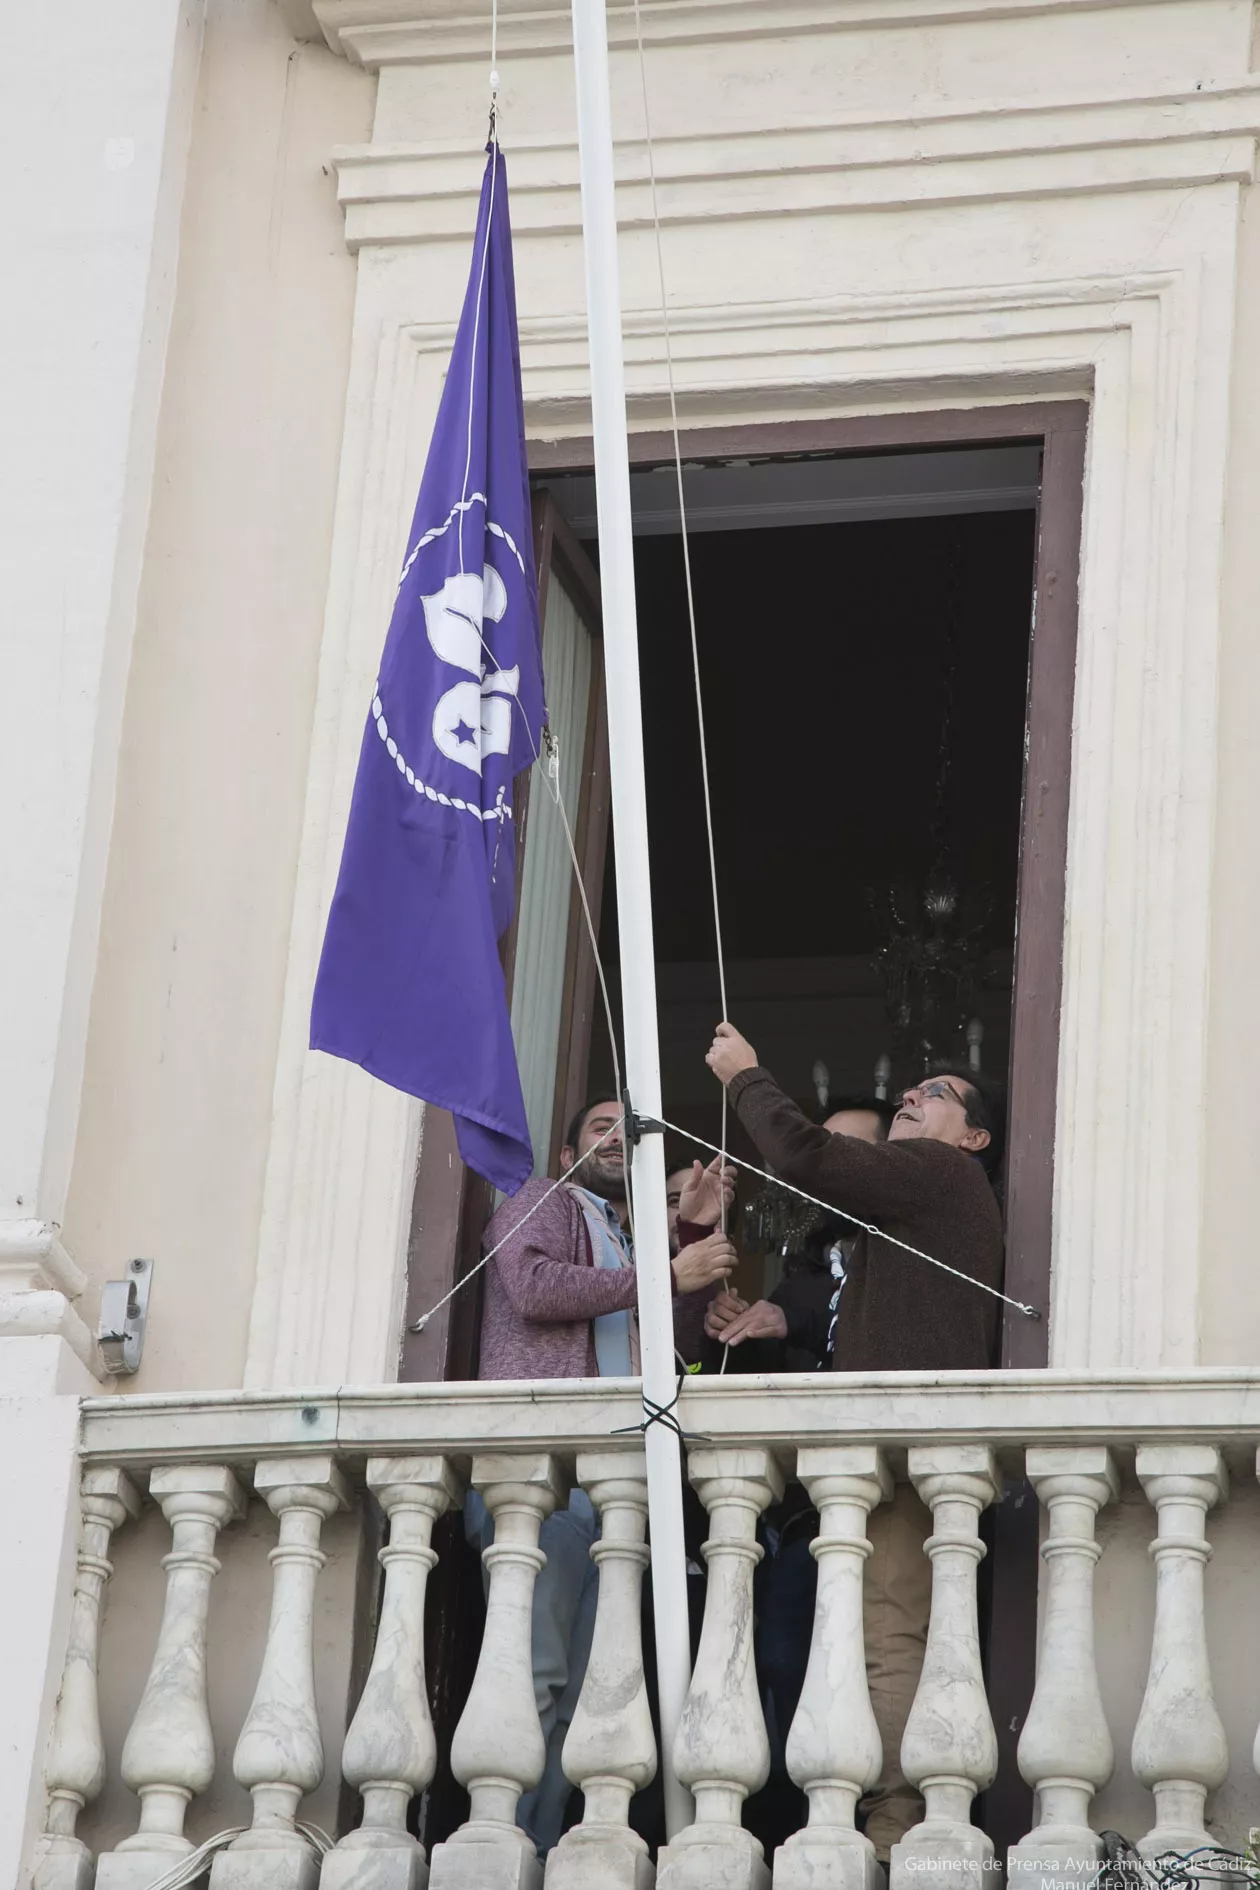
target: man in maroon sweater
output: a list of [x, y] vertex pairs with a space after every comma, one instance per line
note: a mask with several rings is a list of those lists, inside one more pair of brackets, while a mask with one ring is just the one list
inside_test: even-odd
[[[588, 1103], [571, 1122], [559, 1162], [564, 1186], [535, 1177], [499, 1208], [486, 1229], [484, 1246], [498, 1249], [486, 1269], [479, 1377], [488, 1380], [639, 1375], [634, 1258], [628, 1234], [620, 1101], [603, 1097]], [[561, 1752], [590, 1654], [598, 1575], [589, 1553], [599, 1524], [586, 1493], [575, 1487], [567, 1506], [543, 1522], [539, 1543], [548, 1559], [535, 1584], [532, 1621], [532, 1671], [547, 1754], [542, 1782], [519, 1801], [518, 1820], [544, 1856], [559, 1838], [571, 1789], [561, 1767]], [[723, 1186], [715, 1162], [709, 1170], [696, 1165], [679, 1198], [681, 1248], [673, 1262], [675, 1340], [685, 1359], [697, 1357], [709, 1297], [735, 1266], [735, 1251], [723, 1234], [710, 1232], [720, 1218]], [[493, 1525], [475, 1491], [464, 1508], [467, 1537], [481, 1550], [492, 1540]], [[726, 1193], [729, 1201], [734, 1171], [727, 1169]]]
[[[813, 1332], [794, 1331], [782, 1308], [766, 1300], [727, 1319], [711, 1308], [708, 1328], [734, 1346], [749, 1337], [775, 1337], [812, 1345], [822, 1366], [852, 1372], [976, 1370], [992, 1365], [997, 1333], [997, 1300], [977, 1286], [1000, 1287], [1003, 1263], [1002, 1223], [988, 1174], [1000, 1153], [1001, 1118], [989, 1091], [968, 1073], [944, 1069], [905, 1091], [885, 1142], [873, 1145], [815, 1126], [762, 1067], [752, 1047], [730, 1024], [722, 1023], [706, 1058], [763, 1159], [781, 1179], [881, 1230], [857, 1235], [838, 1306], [831, 1359], [815, 1318]], [[900, 1745], [922, 1667], [930, 1607], [930, 1567], [924, 1553], [930, 1517], [911, 1486], [898, 1484], [892, 1500], [872, 1512], [863, 1604], [868, 1684], [883, 1746], [882, 1776], [863, 1802], [867, 1832], [881, 1861], [922, 1813], [922, 1801], [900, 1770]], [[883, 1239], [887, 1233], [967, 1276], [959, 1279]]]

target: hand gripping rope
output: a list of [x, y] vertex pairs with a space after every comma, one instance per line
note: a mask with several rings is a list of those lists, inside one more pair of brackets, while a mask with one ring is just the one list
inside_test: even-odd
[[[615, 1124], [574, 1163], [564, 1178], [555, 1181], [499, 1242], [430, 1309], [410, 1326], [411, 1332], [422, 1332], [431, 1318], [473, 1278], [559, 1187], [564, 1185], [580, 1165], [619, 1129], [623, 1129], [623, 1148], [638, 1141], [644, 1133], [673, 1133], [738, 1167], [820, 1209], [1007, 1304], [1027, 1318], [1038, 1321], [1043, 1317], [1039, 1308], [1012, 1297], [866, 1221], [787, 1182], [752, 1163], [732, 1155], [706, 1139], [667, 1120], [641, 1116], [632, 1110], [628, 1091], [623, 1091], [624, 1123]], [[671, 1414], [678, 1397], [678, 1391], [667, 1407], [654, 1406], [645, 1396], [644, 1407], [648, 1414], [642, 1426], [632, 1427], [645, 1430], [651, 1422], [665, 1422], [683, 1436]]]
[[1041, 1311], [1032, 1305], [1015, 1299], [934, 1257], [878, 1227], [855, 1216], [829, 1202], [825, 1202], [754, 1165], [719, 1149], [705, 1139], [671, 1122], [637, 1119], [640, 1130], [661, 1130], [677, 1134], [709, 1151], [723, 1156], [724, 1161], [734, 1164], [861, 1230], [898, 1248], [1006, 1303], [1030, 1319], [1041, 1320]]

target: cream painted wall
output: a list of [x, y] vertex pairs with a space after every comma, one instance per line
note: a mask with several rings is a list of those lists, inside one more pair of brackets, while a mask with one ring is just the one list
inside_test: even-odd
[[0, 1276], [16, 1297], [0, 1301], [0, 1329], [61, 1333], [85, 1361], [92, 1351], [88, 1330], [70, 1304], [85, 1282], [60, 1242], [80, 1101], [128, 673], [154, 468], [158, 413], [172, 308], [180, 214], [201, 44], [204, 0], [121, 0], [106, 10], [88, 0], [68, 0], [56, 8], [24, 8], [7, 23], [5, 102], [0, 118], [0, 165], [7, 180], [4, 203], [5, 292], [0, 307], [0, 951]]
[[1204, 1213], [1206, 1263], [1200, 1317], [1200, 1358], [1202, 1363], [1253, 1363], [1260, 1359], [1260, 1278], [1255, 1207], [1256, 1126], [1245, 1100], [1260, 1068], [1260, 855], [1255, 814], [1260, 801], [1260, 459], [1260, 188], [1247, 191], [1241, 220], [1230, 476], [1226, 502], [1226, 604], [1222, 620], [1220, 731], [1212, 914], [1213, 938], [1208, 1103], [1202, 1130], [1207, 1148]]
[[240, 1383], [269, 1126], [275, 1050], [327, 578], [331, 519], [344, 412], [354, 261], [347, 253], [328, 157], [334, 144], [366, 134], [375, 81], [319, 45], [295, 45], [270, 0], [210, 0], [183, 217], [179, 278], [159, 432], [155, 487], [131, 674], [80, 1124], [64, 1237], [96, 1288], [136, 1253], [153, 1256], [157, 1268], [142, 1372], [127, 1390], [229, 1386]]

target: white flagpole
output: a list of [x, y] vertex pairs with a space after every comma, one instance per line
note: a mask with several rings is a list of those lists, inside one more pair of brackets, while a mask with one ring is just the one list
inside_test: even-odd
[[[643, 751], [605, 5], [603, 0], [572, 0], [598, 525], [627, 1083], [635, 1113], [656, 1118], [662, 1112]], [[679, 1440], [667, 1424], [653, 1423], [646, 1431], [651, 1556], [667, 1834], [672, 1838], [693, 1819], [692, 1801], [673, 1771], [673, 1748], [691, 1675]], [[668, 1406], [676, 1389], [663, 1140], [655, 1133], [645, 1135], [633, 1152], [632, 1179], [644, 1398]]]

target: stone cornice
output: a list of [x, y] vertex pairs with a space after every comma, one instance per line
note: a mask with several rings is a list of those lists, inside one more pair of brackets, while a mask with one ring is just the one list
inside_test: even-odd
[[[778, 0], [770, 7], [765, 0], [647, 0], [642, 9], [646, 41], [655, 46], [701, 43], [719, 36], [726, 40], [785, 39], [800, 35], [962, 23], [1165, 4], [1169, 0]], [[486, 9], [469, 7], [466, 0], [279, 0], [291, 31], [301, 39], [325, 39], [332, 49], [367, 67], [484, 58], [487, 48]], [[499, 41], [501, 57], [544, 56], [567, 51], [572, 44], [568, 5], [531, 4], [531, 0], [499, 0]], [[609, 43], [614, 50], [634, 45], [634, 14], [630, 5], [613, 3], [608, 9]]]
[[[1077, 98], [1001, 110], [941, 108], [899, 118], [857, 116], [791, 127], [713, 131], [655, 140], [661, 219], [666, 224], [857, 209], [882, 209], [1142, 188], [1168, 188], [1253, 179], [1260, 124], [1260, 80], [1241, 84], [1131, 98]], [[469, 200], [478, 188], [483, 160], [479, 149], [438, 141], [344, 147], [334, 156], [350, 247], [466, 238]], [[576, 144], [568, 139], [522, 138], [509, 150], [514, 224], [518, 234], [580, 230]], [[646, 146], [633, 137], [617, 144], [619, 226], [626, 230], [651, 224]]]

